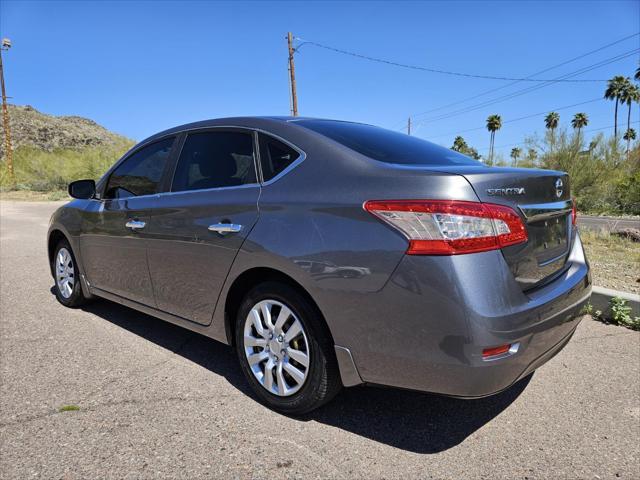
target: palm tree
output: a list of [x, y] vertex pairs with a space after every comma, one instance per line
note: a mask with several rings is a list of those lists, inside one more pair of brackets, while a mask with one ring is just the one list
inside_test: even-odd
[[634, 78], [636, 81], [640, 81], [640, 65], [636, 70], [634, 77]]
[[467, 147], [468, 147], [466, 143], [466, 142], [462, 136], [456, 136], [454, 140], [453, 144], [451, 148], [452, 150], [460, 152], [466, 151]]
[[607, 84], [607, 88], [605, 92], [604, 97], [606, 99], [615, 101], [614, 122], [614, 137], [617, 138], [617, 121], [618, 107], [621, 93], [625, 85], [628, 81], [628, 79], [622, 76], [618, 75], [609, 80]]
[[573, 128], [578, 130], [578, 137], [580, 134], [580, 132], [582, 128], [588, 125], [588, 117], [586, 113], [576, 113], [573, 118], [571, 123]]
[[631, 141], [636, 139], [636, 133], [634, 129], [632, 128], [628, 128], [623, 137], [623, 138], [627, 143], [627, 148], [626, 152], [628, 157], [630, 150], [630, 143]]
[[518, 161], [519, 158], [522, 152], [520, 148], [516, 147], [514, 147], [511, 151], [510, 155], [513, 160], [513, 163], [515, 167], [517, 167]]
[[551, 135], [552, 147], [555, 142], [555, 136], [554, 132], [558, 125], [560, 117], [557, 112], [550, 112], [545, 118], [545, 124], [547, 129], [551, 131]]
[[621, 104], [628, 104], [627, 132], [630, 128], [631, 110], [632, 104], [635, 102], [640, 102], [640, 89], [635, 85], [627, 78], [626, 81], [621, 91], [619, 96], [619, 100]]
[[490, 150], [488, 164], [491, 165], [493, 164], [494, 142], [495, 136], [495, 132], [499, 130], [502, 125], [502, 121], [500, 115], [496, 114], [488, 116], [486, 123], [486, 127], [490, 134]]

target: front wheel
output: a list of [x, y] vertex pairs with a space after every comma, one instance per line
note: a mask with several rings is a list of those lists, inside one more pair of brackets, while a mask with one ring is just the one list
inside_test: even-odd
[[61, 240], [56, 247], [52, 261], [52, 269], [55, 281], [55, 294], [59, 302], [65, 306], [70, 307], [77, 307], [83, 304], [87, 301], [82, 291], [80, 280], [80, 276], [76, 260], [71, 247], [66, 240]]
[[269, 282], [256, 287], [247, 294], [240, 307], [236, 324], [236, 349], [243, 372], [258, 397], [270, 407], [284, 413], [298, 415], [314, 410], [331, 399], [341, 388], [339, 373], [331, 339], [324, 321], [313, 305], [295, 289], [283, 283]]

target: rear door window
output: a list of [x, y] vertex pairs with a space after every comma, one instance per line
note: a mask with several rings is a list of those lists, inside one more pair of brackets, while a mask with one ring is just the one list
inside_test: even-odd
[[223, 131], [216, 132], [210, 131], [188, 134], [178, 160], [172, 186], [173, 192], [238, 186], [257, 182], [254, 158], [253, 136], [249, 132]]
[[169, 137], [144, 147], [134, 153], [122, 162], [111, 174], [105, 192], [105, 198], [124, 198], [135, 196], [157, 194], [160, 189], [160, 184], [176, 137]]
[[300, 153], [296, 150], [282, 142], [268, 135], [260, 134], [260, 161], [262, 170], [263, 180], [268, 181], [275, 177], [283, 171], [296, 160], [300, 157]]

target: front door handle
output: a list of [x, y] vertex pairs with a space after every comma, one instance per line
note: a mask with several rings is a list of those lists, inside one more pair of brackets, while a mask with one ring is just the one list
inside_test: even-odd
[[146, 223], [147, 222], [136, 220], [131, 219], [126, 222], [125, 227], [133, 230], [137, 230], [142, 229], [145, 227]]
[[241, 231], [242, 225], [238, 224], [226, 223], [216, 223], [218, 224], [213, 224], [208, 227], [208, 231], [213, 231], [223, 235], [230, 233], [236, 233]]

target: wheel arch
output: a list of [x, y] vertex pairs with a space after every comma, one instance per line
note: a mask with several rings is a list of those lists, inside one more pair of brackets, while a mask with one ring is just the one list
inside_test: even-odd
[[277, 281], [288, 285], [295, 289], [316, 309], [322, 321], [322, 325], [331, 343], [334, 347], [334, 353], [343, 386], [352, 386], [364, 383], [359, 374], [354, 360], [349, 349], [336, 345], [331, 331], [324, 315], [317, 303], [306, 289], [298, 282], [288, 275], [276, 269], [268, 267], [255, 267], [245, 271], [234, 280], [226, 295], [224, 308], [225, 332], [228, 344], [235, 346], [235, 321], [239, 307], [246, 292], [258, 284], [270, 281]]
[[53, 256], [55, 252], [55, 248], [61, 240], [65, 240], [70, 243], [70, 241], [66, 234], [60, 229], [55, 228], [50, 231], [48, 236], [47, 245], [47, 250], [50, 270], [53, 277], [54, 276], [53, 265]]
[[298, 282], [288, 275], [276, 269], [269, 267], [254, 267], [243, 272], [234, 280], [227, 293], [225, 300], [224, 310], [225, 314], [225, 333], [229, 344], [234, 346], [235, 340], [235, 320], [242, 300], [247, 292], [257, 285], [270, 281], [276, 281], [286, 284], [295, 289], [308, 301], [319, 314], [322, 320], [324, 327], [332, 342], [334, 341], [331, 332], [324, 316], [317, 303], [305, 288]]
[[84, 274], [84, 267], [79, 252], [79, 245], [77, 239], [74, 243], [74, 238], [59, 224], [55, 223], [48, 232], [47, 241], [47, 250], [50, 273], [55, 279], [55, 273], [53, 267], [53, 257], [55, 253], [55, 249], [59, 242], [63, 240], [67, 241], [72, 249], [79, 275], [80, 275], [80, 282], [85, 298], [89, 299], [93, 298], [93, 294], [90, 291], [90, 289]]

